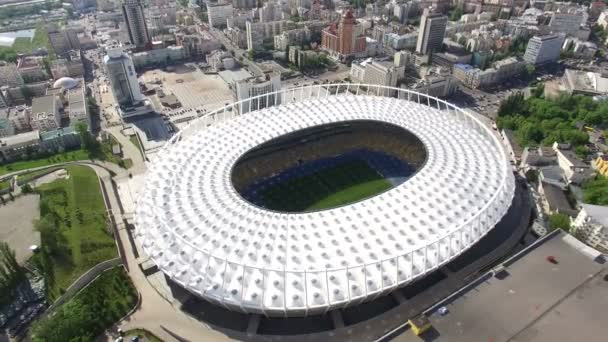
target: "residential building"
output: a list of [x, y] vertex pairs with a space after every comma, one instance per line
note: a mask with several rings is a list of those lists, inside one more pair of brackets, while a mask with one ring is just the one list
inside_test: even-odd
[[536, 65], [558, 61], [560, 55], [561, 49], [565, 36], [561, 34], [550, 34], [552, 35], [539, 36], [535, 36], [529, 40], [523, 59], [528, 63]]
[[30, 121], [31, 112], [30, 114], [30, 108], [24, 105], [17, 106], [3, 109], [0, 110], [0, 111], [4, 111], [7, 113], [6, 117], [7, 119], [13, 127], [13, 130], [17, 133], [31, 130]]
[[211, 4], [207, 3], [207, 8], [208, 22], [210, 27], [217, 28], [223, 28], [227, 27], [227, 19], [233, 16], [233, 5], [228, 3], [224, 4]]
[[234, 59], [232, 55], [226, 51], [216, 50], [206, 55], [207, 64], [211, 67], [211, 69], [217, 72], [221, 70], [229, 69], [233, 68], [235, 64]]
[[0, 158], [5, 162], [12, 161], [24, 155], [29, 155], [27, 154], [38, 152], [40, 145], [39, 131], [28, 132], [22, 133], [0, 139]]
[[327, 28], [322, 31], [322, 48], [339, 57], [340, 58], [345, 58], [366, 51], [366, 37], [361, 33], [351, 10], [349, 9], [344, 14], [336, 28], [335, 24]]
[[572, 233], [588, 245], [604, 253], [608, 253], [608, 207], [581, 203], [581, 210], [572, 223]]
[[549, 30], [554, 33], [563, 33], [570, 36], [576, 35], [581, 25], [584, 21], [583, 13], [572, 13], [554, 12], [551, 17], [550, 22], [548, 26]]
[[311, 36], [311, 33], [309, 29], [305, 27], [306, 28], [289, 30], [285, 31], [278, 35], [274, 35], [274, 46], [275, 50], [284, 51], [286, 50], [288, 46], [296, 44], [300, 45], [309, 41]]
[[212, 51], [220, 48], [221, 46], [220, 42], [212, 37], [207, 33], [204, 35], [199, 35], [178, 33], [176, 36], [178, 46], [182, 46], [184, 49], [184, 55], [188, 58], [201, 58]]
[[68, 110], [68, 114], [70, 125], [74, 125], [78, 122], [84, 122], [90, 129], [91, 125], [91, 119], [90, 117], [86, 99], [86, 89], [84, 86], [80, 87], [76, 87], [67, 91], [67, 96]]
[[293, 28], [293, 23], [284, 20], [279, 21], [265, 22], [259, 22], [255, 23], [248, 21], [246, 24], [247, 46], [247, 50], [256, 50], [261, 49], [264, 41], [264, 39], [271, 39], [285, 31]]
[[580, 184], [584, 181], [593, 176], [593, 171], [589, 164], [584, 163], [574, 152], [569, 144], [560, 144], [555, 142], [552, 147], [556, 154], [559, 167], [563, 170], [565, 178], [569, 183]]
[[48, 80], [48, 76], [44, 67], [42, 64], [42, 58], [30, 57], [23, 56], [18, 59], [17, 69], [25, 83], [34, 83], [40, 81]]
[[136, 48], [141, 49], [148, 47], [151, 41], [144, 13], [144, 7], [140, 0], [123, 0], [122, 8], [123, 16], [131, 44], [135, 46]]
[[12, 123], [9, 119], [9, 110], [5, 109], [0, 109], [0, 138], [11, 136], [15, 134], [15, 129]]
[[104, 64], [107, 71], [107, 76], [110, 82], [114, 99], [116, 103], [119, 107], [131, 107], [135, 106], [143, 101], [144, 97], [141, 92], [134, 66], [131, 57], [120, 48], [112, 48], [107, 51], [107, 54], [104, 58]]
[[247, 101], [243, 101], [239, 106], [239, 113], [246, 113], [250, 111], [268, 107], [275, 105], [280, 104], [281, 97], [274, 94], [269, 94], [281, 90], [281, 85], [280, 74], [275, 72], [268, 72], [261, 76], [256, 76], [242, 80], [236, 82], [234, 89], [235, 89], [235, 93], [236, 101], [239, 101], [258, 96], [268, 94], [267, 96], [262, 96], [258, 98]]
[[564, 191], [560, 186], [546, 182], [539, 182], [538, 192], [542, 197], [543, 206], [548, 214], [554, 214], [558, 213], [563, 214], [569, 216], [573, 218], [577, 216], [578, 211], [572, 207]]
[[233, 7], [241, 9], [252, 9], [256, 7], [257, 5], [257, 0], [234, 0], [232, 4], [233, 4]]
[[258, 15], [260, 22], [270, 22], [282, 20], [283, 18], [281, 5], [274, 0], [266, 1], [262, 7], [258, 9]]
[[430, 54], [440, 50], [444, 40], [448, 18], [440, 13], [431, 13], [427, 7], [424, 11], [420, 21], [420, 26], [416, 48], [416, 52], [422, 54]]
[[603, 176], [608, 176], [608, 155], [604, 154], [605, 155], [599, 156], [593, 161], [592, 166], [596, 171], [598, 173]]
[[414, 48], [416, 45], [418, 37], [418, 32], [406, 33], [408, 34], [399, 35], [395, 33], [387, 33], [384, 37], [384, 45], [389, 46], [396, 50], [409, 49]]
[[492, 68], [484, 70], [479, 69], [467, 64], [454, 64], [453, 70], [453, 74], [461, 83], [467, 87], [475, 89], [479, 88], [483, 88], [495, 85], [519, 74], [525, 69], [525, 63], [515, 57], [510, 57], [505, 59], [495, 62]]
[[70, 51], [76, 50], [80, 50], [80, 42], [77, 33], [74, 29], [69, 28], [65, 28], [59, 29], [55, 23], [47, 25], [47, 31], [49, 42], [52, 48], [56, 55], [62, 57]]
[[51, 62], [51, 69], [52, 75], [54, 79], [58, 79], [64, 77], [82, 77], [84, 74], [84, 66], [81, 59], [80, 52], [76, 50], [71, 50], [64, 54], [65, 58], [60, 58], [55, 60]]
[[33, 130], [47, 131], [56, 129], [61, 127], [61, 112], [60, 114], [61, 102], [56, 95], [48, 95], [40, 97], [35, 97], [32, 102], [32, 109], [30, 121], [30, 124]]
[[458, 87], [458, 82], [452, 75], [448, 74], [440, 74], [433, 73], [423, 76], [421, 79], [417, 80], [414, 84], [410, 86], [410, 89], [422, 93], [427, 94], [431, 96], [443, 98], [447, 97], [452, 96]]
[[0, 66], [0, 87], [7, 86], [11, 88], [18, 87], [22, 86], [25, 83], [15, 64], [11, 63], [8, 63]]

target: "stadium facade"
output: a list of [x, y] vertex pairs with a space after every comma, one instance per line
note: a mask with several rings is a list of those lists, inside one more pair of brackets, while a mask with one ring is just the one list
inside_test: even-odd
[[[248, 100], [235, 103], [198, 119], [172, 138], [150, 166], [137, 206], [135, 218], [135, 239], [167, 276], [194, 294], [231, 310], [279, 317], [314, 315], [372, 300], [426, 275], [458, 256], [482, 238], [506, 213], [514, 196], [515, 184], [511, 166], [499, 140], [491, 130], [468, 113], [442, 100], [403, 89], [364, 85], [341, 84], [313, 86], [280, 91], [272, 98], [280, 98], [280, 105], [260, 109], [251, 107], [243, 116], [237, 113]], [[335, 157], [362, 150], [381, 152], [381, 165], [398, 165], [400, 160], [411, 170], [389, 189], [371, 197], [323, 210], [279, 210], [262, 206], [246, 195], [252, 184], [277, 174], [288, 175], [295, 164], [335, 163]], [[346, 129], [353, 139], [340, 139], [336, 127]], [[366, 128], [366, 124], [383, 126], [388, 130], [374, 136], [375, 127]], [[243, 161], [255, 161], [248, 167], [243, 167]], [[396, 136], [379, 142], [388, 133]]]

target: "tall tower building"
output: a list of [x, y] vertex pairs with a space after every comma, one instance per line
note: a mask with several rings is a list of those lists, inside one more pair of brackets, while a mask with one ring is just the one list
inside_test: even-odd
[[131, 58], [121, 47], [107, 49], [109, 50], [104, 58], [104, 64], [106, 68], [108, 77], [112, 88], [114, 99], [121, 109], [135, 107], [145, 99], [140, 89], [136, 72]]
[[352, 53], [354, 46], [354, 30], [356, 22], [351, 10], [349, 9], [345, 14], [340, 22], [338, 26], [338, 37], [339, 39], [338, 52], [344, 55], [348, 55]]
[[422, 54], [430, 54], [440, 49], [443, 43], [448, 17], [438, 13], [430, 13], [429, 8], [425, 9], [421, 18], [419, 32], [416, 49], [416, 52]]
[[147, 26], [144, 15], [144, 9], [140, 0], [124, 0], [122, 7], [124, 20], [128, 31], [130, 42], [139, 49], [149, 45], [150, 39]]

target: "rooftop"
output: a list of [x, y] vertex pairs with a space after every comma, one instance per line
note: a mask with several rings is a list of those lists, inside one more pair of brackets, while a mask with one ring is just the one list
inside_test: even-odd
[[37, 97], [33, 98], [32, 103], [32, 114], [47, 113], [54, 113], [56, 109], [55, 104], [56, 99], [56, 95], [44, 95], [46, 96]]
[[548, 203], [551, 210], [574, 217], [579, 213], [571, 206], [563, 190], [559, 187], [555, 185], [546, 182], [542, 182], [542, 186], [544, 191], [544, 195]]
[[[552, 342], [557, 341], [603, 341], [602, 336], [608, 335], [608, 328], [604, 318], [608, 308], [608, 268], [597, 259], [599, 253], [562, 231], [557, 231], [538, 243], [531, 249], [512, 261], [506, 263], [505, 273], [500, 276], [487, 276], [479, 280], [446, 304], [449, 313], [443, 316], [435, 312], [429, 317], [434, 329], [428, 335], [440, 336], [437, 341], [463, 342], [482, 341]], [[393, 340], [402, 342], [422, 341], [410, 332], [405, 332]], [[556, 259], [557, 264], [553, 264], [546, 260], [549, 255]]]
[[608, 227], [608, 206], [602, 206], [582, 203], [581, 206], [590, 217], [596, 222], [604, 226], [604, 227]]

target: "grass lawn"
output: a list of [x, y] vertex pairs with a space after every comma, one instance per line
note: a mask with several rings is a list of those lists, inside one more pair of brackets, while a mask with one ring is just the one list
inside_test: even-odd
[[58, 168], [49, 168], [37, 171], [35, 171], [19, 175], [18, 180], [19, 182], [28, 183], [34, 179], [34, 178], [51, 173], [59, 169], [61, 169], [61, 167], [56, 167]]
[[21, 37], [16, 38], [12, 46], [13, 47], [0, 47], [0, 49], [9, 49], [14, 51], [17, 53], [21, 53], [30, 54], [34, 50], [40, 48], [47, 48], [48, 52], [52, 52], [48, 38], [47, 32], [45, 27], [43, 23], [36, 25], [36, 30], [33, 38]]
[[108, 328], [129, 312], [134, 306], [137, 301], [137, 293], [123, 267], [117, 267], [103, 273], [72, 299], [57, 309], [54, 313], [35, 323], [32, 329], [33, 341], [55, 342], [76, 341], [93, 341]]
[[144, 154], [143, 149], [137, 136], [137, 134], [136, 134], [129, 136], [130, 141], [138, 148], [142, 156], [142, 158], [145, 158]]
[[302, 212], [326, 209], [343, 205], [367, 198], [391, 188], [392, 184], [386, 180], [364, 161], [360, 160], [355, 160], [321, 170], [313, 174], [290, 180], [267, 189], [261, 193], [261, 197], [268, 209], [292, 212]]
[[83, 160], [89, 159], [89, 153], [85, 150], [80, 149], [56, 154], [52, 156], [22, 161], [18, 161], [3, 165], [0, 166], [0, 176], [9, 173], [22, 170], [50, 165], [57, 163], [72, 161]]
[[[43, 250], [39, 255], [43, 259], [40, 264], [47, 281], [47, 289], [48, 297], [52, 301], [61, 295], [65, 289], [82, 274], [99, 262], [117, 257], [117, 253], [113, 237], [107, 231], [105, 207], [97, 176], [93, 170], [86, 166], [65, 166], [69, 175], [68, 179], [62, 179], [40, 186], [36, 190], [41, 195], [40, 210], [40, 221], [37, 226], [41, 232], [41, 243]], [[40, 226], [47, 227], [42, 230]]]
[[307, 210], [309, 211], [320, 210], [327, 208], [337, 207], [364, 199], [387, 190], [393, 187], [391, 183], [384, 179], [377, 179], [365, 183], [357, 184], [345, 189], [332, 194], [310, 206]]

